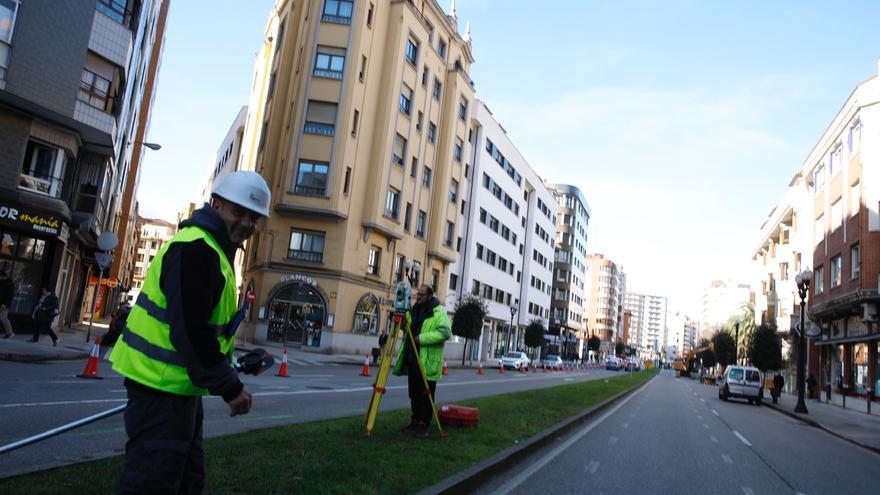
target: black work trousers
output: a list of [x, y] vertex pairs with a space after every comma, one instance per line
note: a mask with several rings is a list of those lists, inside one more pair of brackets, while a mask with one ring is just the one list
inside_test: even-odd
[[[417, 364], [408, 364], [408, 384], [409, 396], [411, 403], [412, 419], [430, 426], [433, 415], [431, 404], [428, 397], [425, 393], [425, 389], [421, 374]], [[432, 400], [435, 395], [437, 381], [428, 381]]]
[[175, 395], [152, 389], [126, 379], [125, 383], [129, 401], [124, 413], [125, 428], [129, 438], [125, 447], [126, 453], [123, 470], [116, 494], [200, 494], [204, 491], [205, 476], [202, 434], [203, 410], [201, 397]]

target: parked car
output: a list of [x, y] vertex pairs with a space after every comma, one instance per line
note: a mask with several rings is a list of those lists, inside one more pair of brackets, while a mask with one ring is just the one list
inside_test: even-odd
[[606, 367], [605, 365], [606, 370], [620, 370], [623, 366], [623, 362], [621, 358], [615, 357], [610, 357], [606, 359]]
[[551, 354], [544, 357], [542, 361], [542, 365], [549, 369], [559, 369], [563, 366], [563, 362], [560, 356]]
[[624, 369], [626, 371], [639, 371], [641, 368], [641, 364], [638, 359], [634, 358], [629, 358], [626, 362]]
[[756, 368], [752, 367], [735, 365], [737, 366], [729, 366], [725, 371], [719, 383], [719, 399], [726, 401], [730, 398], [745, 398], [751, 404], [761, 405], [763, 394], [763, 382], [760, 371]]
[[506, 368], [518, 369], [522, 366], [527, 368], [530, 364], [530, 360], [525, 352], [517, 351], [512, 351], [503, 356], [502, 361], [502, 366]]

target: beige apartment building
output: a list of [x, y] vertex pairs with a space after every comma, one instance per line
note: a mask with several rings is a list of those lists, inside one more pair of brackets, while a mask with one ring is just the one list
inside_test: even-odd
[[244, 284], [253, 286], [255, 302], [242, 338], [258, 342], [276, 341], [332, 353], [368, 353], [376, 344], [377, 334], [388, 328], [395, 287], [409, 263], [414, 282], [431, 284], [439, 296], [445, 294], [449, 265], [455, 261], [459, 214], [458, 203], [450, 199], [456, 185], [464, 182], [469, 113], [475, 90], [467, 73], [473, 61], [469, 35], [460, 36], [454, 11], [448, 14], [434, 1], [329, 0], [306, 2], [278, 0], [267, 24], [266, 44], [258, 55], [256, 73], [269, 71], [265, 90], [255, 76], [254, 91], [264, 95], [248, 107], [261, 115], [259, 121], [249, 115], [242, 145], [242, 169], [253, 168], [267, 178], [273, 194], [272, 216], [249, 245]]

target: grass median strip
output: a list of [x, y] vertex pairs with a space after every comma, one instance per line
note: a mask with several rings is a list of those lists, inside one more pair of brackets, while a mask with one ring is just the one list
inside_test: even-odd
[[[409, 420], [409, 410], [381, 411], [372, 438], [365, 437], [362, 416], [277, 427], [210, 439], [205, 442], [207, 478], [206, 493], [217, 494], [284, 493], [351, 493], [366, 494], [411, 493], [434, 484], [610, 397], [643, 382], [656, 374], [656, 369], [542, 389], [457, 402], [480, 409], [480, 423], [477, 429], [448, 429], [446, 440], [440, 441], [435, 428], [427, 439], [415, 439], [399, 431]], [[113, 493], [121, 469], [122, 457], [115, 457], [0, 480], [0, 493]]]

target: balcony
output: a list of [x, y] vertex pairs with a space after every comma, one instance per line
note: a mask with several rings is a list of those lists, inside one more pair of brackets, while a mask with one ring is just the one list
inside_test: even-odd
[[335, 125], [315, 122], [309, 122], [307, 121], [304, 126], [304, 132], [308, 134], [312, 134], [333, 137], [335, 134]]
[[321, 69], [313, 69], [313, 75], [316, 77], [326, 78], [338, 80], [343, 80], [343, 74], [341, 71], [337, 71]]
[[319, 264], [323, 263], [323, 252], [319, 252], [299, 250], [290, 249], [288, 252], [288, 259], [304, 262], [311, 263]]

